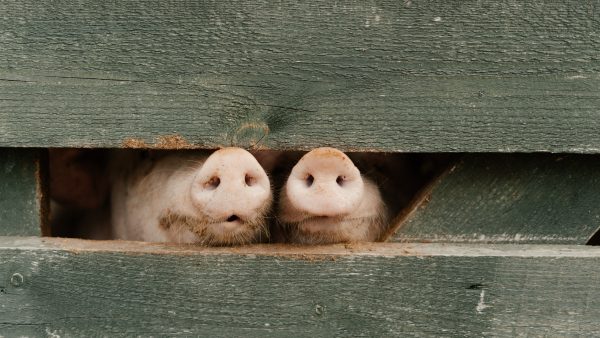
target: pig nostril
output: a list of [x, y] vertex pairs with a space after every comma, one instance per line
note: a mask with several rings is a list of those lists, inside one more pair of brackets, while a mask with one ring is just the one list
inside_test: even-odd
[[245, 177], [245, 183], [247, 186], [251, 186], [255, 184], [256, 183], [256, 179], [248, 174], [246, 174]]
[[311, 187], [312, 186], [314, 181], [314, 177], [313, 176], [309, 174], [306, 178], [305, 180], [307, 187]]
[[338, 176], [336, 180], [336, 183], [340, 186], [342, 186], [345, 180], [346, 179], [342, 176]]
[[230, 216], [228, 219], [227, 217], [227, 222], [234, 222], [240, 219], [239, 218], [237, 215], [234, 215]]
[[213, 190], [217, 188], [220, 184], [220, 179], [217, 177], [212, 177], [204, 184], [205, 188], [209, 190]]

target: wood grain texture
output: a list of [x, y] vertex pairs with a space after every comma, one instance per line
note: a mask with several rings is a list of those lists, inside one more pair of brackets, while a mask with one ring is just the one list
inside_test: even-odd
[[44, 174], [44, 168], [42, 156], [42, 151], [27, 149], [14, 149], [0, 148], [0, 235], [7, 236], [30, 236], [42, 234], [42, 229], [46, 224], [45, 219], [47, 210], [45, 190], [42, 184], [42, 178]]
[[115, 1], [103, 4], [93, 0], [55, 2], [7, 0], [0, 3], [0, 48], [4, 57], [0, 58], [0, 146], [80, 146], [91, 147], [154, 146], [166, 148], [234, 145], [286, 149], [304, 149], [327, 145], [347, 150], [414, 151], [538, 151], [596, 153], [600, 151], [600, 2], [596, 1], [488, 1], [468, 2], [446, 1], [313, 1], [306, 3], [288, 0], [279, 2], [238, 0], [214, 2], [148, 1]]
[[[88, 336], [92, 335], [131, 336], [194, 335], [227, 337], [236, 336], [449, 336], [592, 336], [600, 334], [597, 324], [600, 308], [598, 276], [600, 272], [600, 248], [585, 246], [500, 245], [496, 246], [422, 244], [383, 244], [385, 250], [373, 245], [354, 250], [340, 246], [322, 247], [323, 254], [296, 255], [302, 248], [288, 250], [266, 245], [257, 247], [264, 254], [254, 255], [252, 247], [237, 253], [221, 249], [188, 249], [178, 253], [149, 253], [145, 243], [107, 244], [102, 251], [95, 242], [90, 250], [69, 249], [83, 247], [87, 242], [32, 238], [28, 239], [0, 238], [0, 330], [5, 336], [31, 335]], [[130, 249], [125, 252], [109, 251], [124, 245]]]
[[487, 243], [539, 243], [584, 244], [600, 229], [600, 196], [597, 191], [600, 184], [600, 160], [597, 156], [574, 155], [524, 155], [492, 155], [475, 154], [466, 156], [445, 175], [441, 177], [414, 207], [413, 211], [402, 220], [392, 241], [476, 242]]

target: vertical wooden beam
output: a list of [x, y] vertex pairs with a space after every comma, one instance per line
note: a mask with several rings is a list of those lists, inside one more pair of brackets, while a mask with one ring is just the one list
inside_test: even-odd
[[8, 148], [0, 148], [0, 236], [31, 236], [48, 235], [49, 231], [47, 219], [48, 209], [48, 204], [46, 184], [46, 152], [38, 149]]

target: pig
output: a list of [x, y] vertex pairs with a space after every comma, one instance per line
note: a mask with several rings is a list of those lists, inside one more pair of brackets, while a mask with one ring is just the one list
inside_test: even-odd
[[269, 235], [267, 221], [273, 200], [269, 176], [253, 156], [245, 150], [231, 147], [218, 150], [209, 155], [204, 152], [193, 151], [169, 153], [151, 152], [132, 153], [123, 151], [117, 155], [111, 168], [111, 199], [110, 203], [112, 236], [116, 239], [161, 242], [191, 243], [209, 246], [239, 245], [263, 241]]
[[49, 215], [51, 235], [61, 237], [73, 237], [103, 239], [110, 239], [110, 234], [108, 225], [107, 208], [110, 186], [107, 170], [107, 164], [110, 151], [106, 149], [91, 149], [56, 148], [48, 150], [49, 168], [50, 213]]
[[87, 149], [58, 148], [49, 150], [48, 154], [49, 160], [50, 192], [52, 199], [61, 205], [74, 208], [87, 210], [101, 207], [107, 198], [109, 185], [105, 170], [104, 164], [107, 160], [107, 151], [103, 149]]
[[389, 217], [387, 209], [378, 187], [371, 179], [364, 177], [347, 155], [334, 148], [325, 147], [315, 149], [303, 155], [293, 168], [280, 192], [277, 219], [289, 242], [301, 244], [326, 244], [348, 242], [376, 241], [385, 229]]

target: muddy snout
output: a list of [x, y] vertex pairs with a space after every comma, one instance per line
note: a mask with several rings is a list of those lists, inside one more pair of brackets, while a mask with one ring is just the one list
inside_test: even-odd
[[224, 148], [213, 153], [205, 162], [194, 178], [191, 190], [191, 198], [194, 206], [206, 216], [216, 222], [242, 222], [255, 217], [270, 207], [271, 199], [271, 189], [268, 176], [256, 159], [248, 151], [238, 148]]
[[364, 186], [360, 172], [346, 154], [334, 148], [318, 148], [303, 156], [292, 170], [285, 187], [287, 196], [290, 204], [299, 211], [316, 216], [343, 216], [352, 212], [360, 205], [363, 194]]

